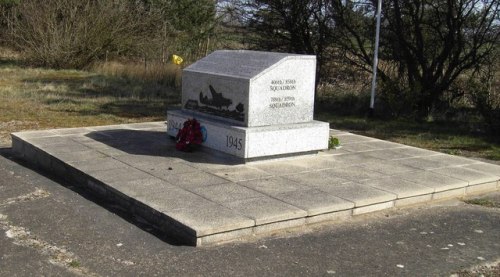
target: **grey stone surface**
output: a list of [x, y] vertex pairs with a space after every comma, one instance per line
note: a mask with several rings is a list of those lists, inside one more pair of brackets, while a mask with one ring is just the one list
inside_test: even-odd
[[374, 179], [366, 181], [361, 181], [363, 184], [392, 193], [397, 195], [398, 198], [406, 198], [408, 197], [429, 194], [429, 195], [433, 193], [434, 189], [430, 187], [422, 185], [412, 182], [404, 180], [401, 176], [393, 176], [379, 179]]
[[353, 183], [349, 183], [338, 186], [331, 186], [324, 190], [331, 194], [349, 201], [355, 203], [355, 207], [366, 206], [391, 201], [397, 198], [396, 194], [391, 193], [378, 189], [369, 186]]
[[[279, 124], [256, 127], [240, 127], [217, 121], [201, 116], [196, 117], [202, 127], [206, 129], [206, 139], [202, 144], [202, 146], [246, 159], [305, 152], [316, 151], [328, 148], [328, 136], [329, 124], [324, 122], [314, 121], [303, 122], [291, 124]], [[179, 129], [187, 119], [195, 117], [193, 114], [188, 113], [181, 111], [169, 111], [167, 115], [168, 119], [168, 126], [167, 131], [170, 136], [174, 136], [178, 133]]]
[[455, 188], [457, 189], [452, 189], [443, 191], [435, 192], [433, 195], [433, 200], [440, 200], [454, 198], [458, 197], [462, 197], [464, 196], [466, 192], [466, 188]]
[[474, 163], [476, 164], [472, 164], [464, 166], [466, 168], [472, 169], [477, 171], [482, 172], [488, 173], [500, 177], [500, 165], [491, 164], [487, 163]]
[[371, 146], [377, 149], [387, 150], [388, 149], [400, 148], [405, 147], [405, 145], [397, 143], [387, 141], [379, 140], [369, 141], [370, 146]]
[[497, 188], [498, 184], [498, 181], [492, 181], [494, 182], [490, 182], [473, 185], [466, 187], [466, 194], [471, 194], [484, 193], [488, 192], [493, 191]]
[[499, 180], [498, 176], [492, 175], [487, 173], [483, 173], [475, 170], [461, 167], [451, 167], [449, 168], [444, 168], [433, 170], [434, 172], [463, 180], [468, 182], [469, 185], [474, 185], [484, 183], [493, 182]]
[[[179, 242], [148, 232], [150, 225], [137, 224], [129, 217], [119, 216], [113, 210], [102, 207], [87, 195], [83, 195], [9, 159], [11, 149], [4, 149], [0, 159], [0, 230], [0, 267], [2, 276], [221, 276], [243, 275], [248, 276], [284, 275], [289, 276], [322, 276], [326, 275], [351, 276], [448, 276], [461, 270], [486, 264], [497, 264], [500, 251], [500, 214], [497, 209], [467, 204], [454, 200], [437, 204], [429, 203], [413, 208], [393, 209], [369, 215], [362, 215], [350, 220], [342, 219], [317, 225], [303, 227], [276, 233], [271, 237], [251, 236], [251, 228], [240, 229], [243, 242], [199, 248], [179, 246]], [[223, 232], [214, 235], [215, 240], [207, 240], [207, 245], [226, 240]], [[26, 236], [6, 236], [8, 230], [17, 230], [29, 232]], [[44, 197], [25, 197], [38, 189], [45, 191]], [[78, 267], [69, 267], [63, 258], [69, 258], [78, 262]], [[496, 199], [487, 197], [498, 205], [500, 197], [498, 191]], [[62, 256], [52, 255], [58, 250], [65, 249]], [[200, 242], [211, 235], [199, 237]], [[25, 199], [21, 201], [9, 202], [13, 199]], [[53, 261], [63, 261], [59, 265]]]
[[378, 172], [384, 174], [388, 175], [392, 175], [401, 174], [407, 172], [414, 171], [415, 169], [409, 166], [406, 166], [401, 164], [397, 161], [386, 161], [382, 162], [378, 161], [376, 162], [372, 161], [370, 162], [364, 163], [360, 165], [360, 166], [369, 170]]
[[355, 182], [373, 179], [376, 179], [388, 176], [389, 174], [385, 174], [375, 171], [364, 168], [360, 166], [352, 166], [348, 167], [334, 168], [323, 171], [325, 172], [322, 173], [331, 175]]
[[267, 195], [274, 196], [282, 193], [293, 192], [301, 190], [307, 190], [311, 188], [306, 185], [298, 183], [288, 179], [277, 177], [273, 177], [271, 178], [266, 178], [258, 179], [247, 181], [239, 182], [240, 185], [244, 186], [253, 190], [258, 191]]
[[[183, 70], [183, 83], [182, 104], [183, 108], [205, 114], [209, 114], [230, 123], [248, 127], [307, 122], [313, 120], [314, 91], [316, 58], [313, 56], [240, 50], [233, 51], [227, 50], [221, 50], [212, 53], [189, 66]], [[218, 93], [224, 98], [218, 106], [210, 103]], [[223, 108], [227, 109], [228, 113], [217, 113]], [[203, 110], [208, 108], [215, 110], [211, 112]], [[196, 106], [190, 104], [197, 102]]]
[[414, 182], [418, 184], [433, 188], [435, 192], [444, 191], [452, 189], [461, 188], [467, 186], [469, 182], [445, 175], [439, 174], [435, 172], [431, 171], [415, 171], [413, 172], [407, 173], [400, 175], [402, 179], [409, 181]]
[[[106, 183], [118, 191], [124, 194], [133, 198], [142, 197], [146, 197], [149, 195], [158, 193], [162, 194], [166, 191], [171, 191], [177, 187], [163, 180], [153, 177], [149, 177], [151, 178], [147, 178], [124, 180], [114, 180], [110, 182]], [[167, 201], [167, 199], [164, 200]]]
[[265, 197], [265, 195], [256, 191], [240, 185], [233, 183], [226, 183], [222, 184], [200, 187], [190, 190], [193, 192], [211, 201], [219, 203], [223, 203], [232, 202], [240, 200], [261, 197]]
[[420, 204], [428, 202], [432, 200], [433, 194], [424, 194], [426, 195], [411, 196], [406, 198], [396, 199], [394, 204], [396, 207], [400, 207], [414, 205]]
[[413, 156], [414, 157], [423, 157], [435, 155], [440, 154], [439, 152], [418, 148], [409, 146], [405, 146], [407, 147], [398, 148], [394, 148], [392, 151], [399, 153], [402, 153]]
[[354, 203], [345, 200], [326, 193], [322, 191], [314, 189], [307, 190], [302, 190], [287, 192], [282, 193], [274, 195], [275, 198], [299, 208], [308, 212], [308, 216], [313, 216], [321, 214], [334, 212], [351, 209], [354, 207]]
[[379, 203], [371, 205], [353, 208], [353, 215], [359, 215], [363, 214], [370, 213], [387, 209], [394, 207], [394, 201], [389, 201], [387, 202]]
[[273, 175], [264, 171], [259, 169], [246, 166], [234, 166], [225, 169], [217, 170], [213, 173], [216, 175], [234, 182], [238, 182], [242, 181], [258, 179], [272, 177]]
[[447, 162], [438, 160], [433, 160], [428, 158], [432, 157], [434, 156], [430, 156], [428, 157], [416, 157], [405, 159], [398, 160], [399, 163], [403, 165], [415, 168], [415, 169], [428, 170], [446, 167], [448, 166]]
[[316, 188], [321, 188], [341, 185], [346, 183], [350, 183], [351, 181], [345, 178], [337, 176], [338, 175], [333, 174], [327, 170], [320, 170], [322, 171], [309, 172], [300, 174], [284, 176], [285, 179], [291, 180], [304, 185]]
[[306, 218], [306, 224], [312, 225], [315, 224], [321, 224], [327, 222], [346, 220], [352, 217], [352, 210], [350, 209], [348, 210], [341, 211], [311, 216]]
[[342, 150], [350, 152], [356, 152], [354, 153], [362, 152], [366, 152], [378, 149], [377, 147], [372, 145], [371, 142], [359, 142], [361, 143], [356, 143], [346, 144], [342, 146]]
[[267, 235], [271, 235], [287, 229], [295, 228], [306, 225], [306, 219], [304, 218], [298, 218], [296, 219], [287, 220], [283, 221], [279, 221], [271, 223], [260, 225], [255, 226], [253, 229], [253, 234], [258, 236]]
[[479, 163], [478, 161], [461, 157], [450, 155], [444, 154], [440, 154], [442, 155], [438, 155], [430, 156], [425, 158], [426, 160], [435, 161], [445, 164], [449, 167], [452, 166], [459, 166], [468, 165], [472, 164]]
[[[499, 176], [495, 175], [497, 167], [471, 160], [408, 147], [395, 148], [392, 144], [340, 132], [348, 146], [375, 143], [376, 147], [386, 147], [386, 150], [332, 154], [323, 152], [316, 155], [282, 158], [269, 161], [258, 161], [245, 164], [231, 156], [223, 153], [205, 150], [189, 153], [176, 151], [174, 142], [166, 138], [165, 133], [157, 130], [165, 125], [161, 123], [129, 125], [125, 126], [100, 127], [90, 133], [86, 130], [61, 130], [59, 135], [46, 131], [40, 132], [41, 138], [31, 131], [25, 140], [22, 133], [13, 136], [13, 149], [23, 157], [36, 165], [59, 174], [74, 184], [79, 184], [93, 195], [106, 199], [125, 211], [143, 218], [167, 234], [191, 244], [203, 245], [238, 239], [242, 236], [268, 235], [285, 228], [294, 228], [326, 221], [332, 221], [390, 208], [424, 203], [431, 200], [439, 200], [498, 189]], [[434, 170], [417, 169], [408, 172], [409, 166], [400, 162], [417, 159], [419, 165], [427, 161]], [[64, 150], [45, 153], [62, 146]], [[30, 144], [32, 139], [39, 144]]]
[[106, 157], [100, 158], [81, 161], [68, 161], [67, 163], [72, 166], [84, 172], [89, 172], [103, 170], [108, 170], [120, 168], [126, 168], [130, 166], [120, 161], [108, 156], [104, 156]]
[[168, 216], [174, 219], [189, 228], [194, 230], [196, 236], [203, 236], [247, 228], [251, 227], [255, 225], [255, 221], [251, 219], [212, 202], [207, 201], [202, 204], [198, 203], [196, 204], [200, 206], [192, 205], [185, 206], [182, 208], [168, 211]]
[[313, 121], [315, 76], [316, 72], [316, 56], [239, 50], [221, 50], [214, 52], [185, 68], [183, 72], [182, 111], [167, 111], [168, 124], [167, 133], [171, 136], [175, 136], [188, 118], [196, 118], [204, 130], [205, 138], [202, 146], [246, 159], [312, 152], [328, 148], [329, 123]]
[[401, 151], [396, 150], [392, 149], [385, 149], [383, 150], [378, 150], [372, 151], [365, 153], [365, 155], [379, 159], [386, 160], [396, 160], [408, 158], [413, 157], [409, 154], [407, 154]]
[[352, 153], [335, 156], [329, 159], [332, 163], [333, 162], [328, 168], [339, 167], [352, 166], [361, 165], [365, 163], [373, 162], [375, 163], [379, 163], [383, 162], [379, 159], [372, 156], [370, 156], [371, 150], [370, 152], [362, 153]]
[[349, 133], [345, 133], [345, 134], [340, 133], [335, 135], [339, 140], [342, 146], [343, 145], [348, 145], [348, 144], [364, 142], [375, 141], [376, 139], [369, 137], [357, 135]]
[[286, 175], [295, 174], [312, 170], [304, 164], [295, 163], [288, 161], [272, 161], [270, 162], [264, 162], [253, 164], [252, 163], [252, 167], [257, 168], [275, 176], [279, 176]]
[[255, 220], [255, 225], [260, 225], [300, 218], [307, 216], [307, 212], [303, 210], [275, 199], [268, 197], [261, 197], [257, 198], [253, 198], [224, 203], [224, 206], [238, 213]]
[[145, 179], [151, 178], [152, 176], [142, 171], [129, 166], [125, 167], [121, 167], [112, 169], [106, 169], [94, 171], [84, 172], [93, 178], [104, 183], [118, 183], [126, 181]]
[[172, 184], [187, 189], [192, 189], [212, 185], [226, 183], [231, 182], [226, 178], [222, 178], [210, 173], [199, 171], [194, 172], [184, 173], [168, 175], [163, 175], [161, 178]]

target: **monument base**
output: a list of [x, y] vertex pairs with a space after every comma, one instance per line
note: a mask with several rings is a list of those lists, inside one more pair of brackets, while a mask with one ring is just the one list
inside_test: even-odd
[[329, 128], [329, 124], [325, 122], [313, 121], [301, 123], [254, 127], [229, 126], [226, 122], [220, 122], [216, 120], [198, 115], [193, 114], [183, 110], [167, 111], [167, 131], [168, 135], [175, 137], [187, 119], [196, 118], [206, 131], [206, 138], [202, 145], [206, 147], [239, 157], [245, 159], [252, 159], [276, 156], [289, 156], [292, 154], [300, 154], [322, 150], [328, 148]]

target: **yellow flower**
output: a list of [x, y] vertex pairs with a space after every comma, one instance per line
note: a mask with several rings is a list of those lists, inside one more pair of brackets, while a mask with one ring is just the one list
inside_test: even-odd
[[183, 61], [182, 57], [179, 56], [174, 54], [173, 56], [172, 54], [172, 60], [174, 64], [180, 65]]

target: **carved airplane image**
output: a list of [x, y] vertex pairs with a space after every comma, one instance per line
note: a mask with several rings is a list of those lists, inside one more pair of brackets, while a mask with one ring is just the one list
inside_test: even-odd
[[197, 111], [204, 113], [232, 119], [239, 121], [244, 121], [244, 104], [240, 103], [233, 109], [231, 111], [230, 107], [234, 101], [232, 99], [224, 97], [222, 92], [218, 92], [214, 89], [212, 85], [209, 85], [210, 94], [211, 98], [210, 98], [202, 93], [204, 92], [200, 92], [198, 100], [190, 99], [185, 103], [184, 108]]
[[221, 93], [217, 93], [214, 88], [210, 85], [209, 86], [212, 98], [210, 100], [207, 96], [203, 96], [202, 92], [200, 92], [199, 99], [200, 103], [210, 106], [213, 106], [219, 108], [217, 109], [222, 109], [224, 106], [227, 110], [232, 103], [232, 100], [228, 98], [223, 97]]

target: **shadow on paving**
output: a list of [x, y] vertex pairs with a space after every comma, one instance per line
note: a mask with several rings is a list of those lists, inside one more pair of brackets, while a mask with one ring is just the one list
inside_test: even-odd
[[147, 131], [124, 129], [112, 129], [114, 130], [95, 131], [84, 136], [105, 144], [111, 147], [129, 154], [134, 155], [157, 156], [169, 158], [178, 158], [188, 162], [225, 165], [233, 165], [242, 164], [242, 160], [230, 155], [203, 147], [197, 150], [193, 153], [182, 152], [175, 149], [175, 139], [165, 135], [165, 132], [155, 131]]
[[56, 175], [42, 170], [20, 159], [16, 158], [12, 151], [12, 148], [0, 147], [0, 155], [22, 166], [30, 169], [70, 190], [78, 194], [87, 200], [95, 203], [102, 207], [108, 211], [119, 216], [128, 222], [136, 226], [142, 230], [151, 234], [158, 238], [164, 242], [174, 246], [189, 246], [174, 238], [167, 235], [159, 230], [154, 226], [150, 224], [145, 220], [133, 214], [114, 203], [106, 199], [97, 196], [91, 192], [80, 187], [72, 185], [67, 181]]

